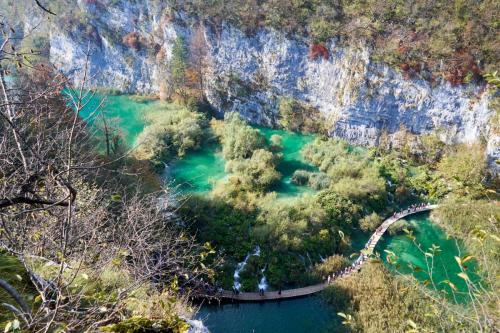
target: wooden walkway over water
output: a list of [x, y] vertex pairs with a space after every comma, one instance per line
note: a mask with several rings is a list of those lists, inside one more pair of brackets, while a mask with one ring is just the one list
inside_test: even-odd
[[[329, 284], [326, 282], [305, 287], [278, 291], [266, 291], [263, 296], [257, 292], [243, 292], [236, 294], [230, 291], [224, 291], [218, 296], [222, 298], [240, 301], [262, 301], [287, 299], [305, 296], [313, 294], [325, 289]], [[437, 208], [438, 205], [428, 205], [414, 209], [410, 209], [404, 210], [396, 215], [389, 218], [384, 221], [370, 238], [361, 252], [365, 255], [372, 255], [377, 244], [383, 235], [392, 224], [399, 220], [411, 215], [431, 210]], [[338, 277], [341, 278], [347, 276], [348, 274]], [[365, 262], [366, 261], [361, 261], [360, 266]], [[355, 272], [358, 270], [354, 270], [351, 272]], [[361, 256], [357, 259], [360, 260]]]

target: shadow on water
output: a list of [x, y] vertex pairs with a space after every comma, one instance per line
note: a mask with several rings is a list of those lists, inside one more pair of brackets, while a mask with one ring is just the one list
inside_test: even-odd
[[320, 296], [311, 296], [302, 298], [277, 302], [257, 303], [231, 303], [220, 305], [204, 305], [197, 315], [197, 319], [201, 319], [212, 333], [249, 333], [253, 332], [264, 333], [274, 333], [337, 332], [332, 325], [340, 324], [335, 317], [333, 310], [321, 300]]

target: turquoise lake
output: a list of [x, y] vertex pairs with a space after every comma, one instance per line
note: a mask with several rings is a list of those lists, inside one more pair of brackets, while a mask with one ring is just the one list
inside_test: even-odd
[[[212, 333], [250, 333], [254, 332], [265, 333], [284, 333], [323, 332], [332, 331], [332, 325], [339, 322], [337, 316], [332, 313], [332, 309], [325, 305], [318, 296], [304, 298], [276, 303], [227, 304], [222, 306], [203, 305], [196, 318], [203, 319]], [[424, 252], [434, 244], [440, 247], [441, 253], [435, 259], [432, 277], [437, 289], [446, 291], [450, 288], [440, 282], [444, 280], [449, 280], [456, 285], [459, 291], [465, 290], [465, 283], [457, 276], [458, 270], [454, 256], [464, 255], [462, 246], [454, 240], [447, 237], [441, 229], [430, 221], [429, 215], [424, 213], [408, 219], [414, 229], [415, 241], [411, 240], [407, 235], [385, 236], [376, 248], [386, 262], [386, 249], [399, 255], [395, 266], [387, 264], [390, 269], [395, 269], [404, 274], [412, 274], [421, 281], [429, 280]], [[184, 158], [169, 163], [165, 176], [170, 184], [178, 188], [183, 193], [201, 193], [210, 191], [213, 181], [222, 179], [227, 176], [224, 170], [224, 161], [220, 155], [220, 145], [211, 143], [196, 151], [189, 152]], [[278, 168], [283, 177], [279, 185], [274, 189], [282, 200], [313, 191], [307, 187], [291, 184], [291, 176], [296, 169], [315, 170], [312, 166], [304, 162], [300, 154], [302, 147], [313, 140], [315, 136], [293, 133], [281, 130], [257, 127], [268, 140], [274, 134], [282, 136], [283, 152], [283, 159]], [[122, 131], [126, 142], [131, 148], [135, 145], [137, 137], [145, 127], [143, 112], [156, 101], [138, 102], [125, 95], [119, 96], [107, 96], [104, 106], [104, 116]], [[89, 104], [89, 108], [82, 111], [81, 116], [92, 124], [99, 118], [91, 112], [98, 103], [97, 99]], [[421, 250], [416, 246], [414, 242], [421, 244]], [[365, 236], [360, 236], [360, 242], [364, 241]], [[475, 268], [471, 264], [470, 271]]]

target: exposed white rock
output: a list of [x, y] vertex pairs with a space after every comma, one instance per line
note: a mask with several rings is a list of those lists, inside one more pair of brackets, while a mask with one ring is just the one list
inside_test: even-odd
[[[250, 37], [228, 24], [218, 28], [206, 27], [205, 32], [210, 63], [205, 80], [206, 97], [220, 115], [226, 112], [238, 112], [251, 122], [270, 125], [276, 123], [278, 102], [281, 97], [291, 97], [315, 107], [324, 114], [332, 136], [342, 137], [353, 143], [367, 145], [377, 144], [381, 134], [385, 132], [391, 137], [402, 127], [416, 134], [439, 131], [442, 139], [448, 142], [471, 142], [483, 137], [487, 138], [489, 158], [493, 161], [500, 158], [499, 137], [490, 132], [490, 121], [493, 111], [488, 107], [490, 96], [484, 87], [469, 85], [454, 87], [443, 80], [433, 85], [422, 79], [405, 79], [402, 74], [391, 67], [370, 61], [370, 50], [364, 46], [341, 47], [334, 39], [327, 45], [330, 55], [329, 60], [321, 59], [313, 60], [308, 57], [308, 42], [299, 38], [290, 38], [274, 30], [262, 29]], [[50, 60], [63, 72], [70, 75], [83, 67], [88, 44], [92, 52], [90, 59], [90, 71], [94, 86], [119, 89], [128, 92], [157, 93], [162, 85], [167, 84], [168, 64], [175, 39], [180, 35], [188, 42], [193, 31], [194, 20], [179, 13], [172, 14], [168, 7], [144, 2], [123, 2], [101, 9], [92, 22], [98, 34], [98, 39], [82, 40], [61, 29], [50, 29]], [[121, 44], [121, 37], [135, 30], [146, 36], [151, 36], [162, 48], [161, 58], [144, 50], [132, 50]], [[90, 12], [95, 9], [81, 1], [80, 6]], [[113, 41], [110, 35], [118, 36]]]

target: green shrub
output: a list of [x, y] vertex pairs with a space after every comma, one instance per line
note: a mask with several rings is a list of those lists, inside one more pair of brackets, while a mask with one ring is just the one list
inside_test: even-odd
[[187, 151], [198, 148], [206, 134], [205, 130], [207, 123], [205, 116], [201, 113], [191, 112], [182, 107], [171, 104], [163, 104], [159, 107], [146, 110], [144, 115], [147, 125], [137, 138], [138, 147], [135, 154], [139, 159], [148, 159], [158, 164], [162, 161], [168, 160], [177, 156], [184, 156]]
[[239, 114], [235, 113], [226, 113], [225, 120], [223, 126], [222, 131], [216, 129], [215, 132], [220, 138], [223, 148], [222, 152], [225, 160], [244, 159], [251, 157], [254, 150], [262, 148], [265, 146], [265, 138], [258, 130], [253, 128], [246, 124]]
[[320, 172], [311, 172], [304, 170], [296, 170], [293, 174], [291, 180], [294, 184], [302, 186], [308, 186], [316, 190], [320, 190], [328, 188], [331, 184], [331, 178], [324, 173]]
[[362, 231], [367, 232], [376, 230], [381, 224], [383, 221], [382, 217], [377, 214], [377, 213], [373, 212], [372, 214], [364, 216], [359, 222], [360, 227]]
[[276, 156], [271, 152], [261, 149], [256, 149], [253, 153], [250, 159], [241, 159], [228, 161], [226, 164], [226, 171], [233, 173], [241, 177], [242, 182], [241, 186], [251, 191], [264, 191], [279, 181], [281, 177], [280, 173], [276, 171], [276, 166], [278, 161]]

